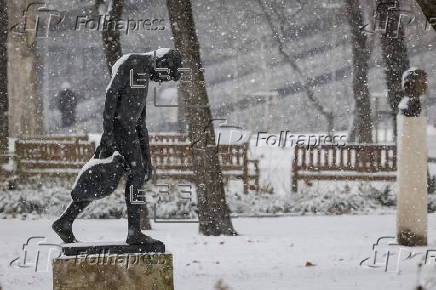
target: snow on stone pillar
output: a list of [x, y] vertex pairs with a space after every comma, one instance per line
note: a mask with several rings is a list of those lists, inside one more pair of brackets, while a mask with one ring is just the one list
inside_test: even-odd
[[397, 186], [397, 239], [399, 244], [406, 246], [422, 246], [427, 245], [427, 158], [426, 117], [421, 116], [421, 103], [419, 97], [426, 90], [426, 76], [425, 72], [421, 70], [412, 69], [404, 73], [403, 80], [403, 86], [406, 92], [406, 96], [399, 105], [398, 126], [398, 146], [397, 155], [398, 161]]

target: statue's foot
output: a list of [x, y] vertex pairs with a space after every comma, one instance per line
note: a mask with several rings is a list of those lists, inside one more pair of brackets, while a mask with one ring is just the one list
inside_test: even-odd
[[130, 245], [146, 245], [147, 247], [147, 251], [151, 252], [155, 252], [164, 253], [165, 251], [165, 246], [163, 242], [159, 241], [141, 233], [138, 233], [134, 234], [129, 234], [127, 238], [126, 243]]
[[58, 219], [52, 224], [52, 228], [60, 238], [61, 238], [63, 242], [68, 243], [73, 243], [77, 242], [77, 241], [72, 231], [72, 224], [70, 223], [65, 222], [60, 219]]

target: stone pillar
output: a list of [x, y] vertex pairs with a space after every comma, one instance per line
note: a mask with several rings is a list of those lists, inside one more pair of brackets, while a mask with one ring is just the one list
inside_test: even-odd
[[8, 6], [9, 25], [10, 29], [8, 39], [8, 76], [10, 81], [8, 82], [9, 100], [9, 129], [11, 137], [19, 137], [25, 135], [40, 135], [42, 132], [41, 101], [37, 93], [36, 72], [36, 68], [37, 60], [36, 56], [37, 22], [37, 10], [42, 4], [31, 4], [31, 1], [23, 1], [7, 0]]
[[405, 246], [422, 246], [427, 245], [427, 147], [426, 128], [427, 122], [425, 116], [409, 117], [400, 114], [397, 119], [398, 121], [398, 151], [397, 155], [398, 161], [397, 190], [397, 235], [398, 243]]
[[174, 290], [173, 273], [173, 266], [172, 255], [167, 253], [163, 254], [150, 253], [110, 254], [104, 254], [84, 255], [61, 257], [53, 260], [53, 290], [60, 290], [87, 289], [92, 290]]

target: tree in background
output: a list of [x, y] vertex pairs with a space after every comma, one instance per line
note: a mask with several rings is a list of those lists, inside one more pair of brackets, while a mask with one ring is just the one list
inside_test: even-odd
[[372, 143], [372, 132], [373, 126], [371, 118], [371, 111], [370, 94], [368, 84], [369, 61], [371, 53], [367, 43], [367, 38], [363, 29], [362, 28], [364, 25], [363, 14], [358, 0], [346, 0], [346, 11], [349, 24], [351, 29], [353, 60], [353, 85], [354, 107], [354, 113], [352, 127], [347, 141], [358, 143]]
[[96, 0], [95, 4], [97, 9], [95, 11], [102, 11], [101, 7], [107, 7], [106, 13], [108, 14], [109, 18], [112, 23], [108, 24], [108, 29], [102, 29], [103, 48], [105, 53], [108, 70], [111, 76], [112, 71], [112, 67], [115, 63], [122, 55], [122, 51], [120, 39], [120, 33], [119, 29], [113, 29], [113, 25], [121, 19], [123, 11], [124, 4], [124, 0]]
[[226, 201], [222, 173], [218, 157], [218, 148], [215, 144], [215, 135], [208, 97], [204, 82], [200, 53], [200, 49], [192, 13], [191, 0], [167, 0], [167, 4], [172, 32], [174, 37], [175, 48], [181, 53], [184, 67], [191, 69], [192, 77], [190, 82], [182, 82], [179, 88], [184, 99], [184, 105], [188, 127], [188, 133], [191, 143], [193, 166], [196, 179], [199, 215], [199, 229], [200, 233], [207, 236], [228, 235], [237, 235], [231, 222], [230, 213]]
[[[417, 0], [417, 2], [421, 8], [429, 23], [433, 28], [435, 31], [436, 29], [436, 3], [431, 3], [430, 0]], [[430, 170], [428, 169], [427, 181], [428, 187], [428, 193], [432, 193], [435, 192], [436, 182], [436, 176], [431, 177], [430, 174]]]
[[407, 70], [410, 66], [404, 35], [404, 29], [400, 22], [401, 18], [400, 0], [377, 0], [376, 17], [376, 29], [381, 32], [381, 45], [383, 57], [385, 61], [385, 73], [388, 96], [388, 102], [392, 110], [393, 132], [394, 140], [396, 140], [397, 128], [396, 118], [398, 111], [398, 106], [404, 95], [402, 88], [402, 78], [403, 72]]
[[8, 127], [9, 123], [8, 112], [9, 108], [8, 93], [8, 73], [7, 69], [8, 65], [8, 54], [7, 50], [8, 32], [8, 13], [6, 0], [0, 0], [0, 77], [0, 144], [0, 164], [4, 163], [8, 159], [3, 155], [7, 154], [8, 148], [8, 140], [9, 132]]

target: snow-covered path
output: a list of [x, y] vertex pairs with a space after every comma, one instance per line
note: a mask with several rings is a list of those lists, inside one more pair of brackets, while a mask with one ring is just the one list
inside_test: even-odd
[[[415, 286], [418, 257], [401, 264], [401, 273], [386, 272], [381, 268], [371, 268], [358, 265], [363, 259], [372, 255], [372, 245], [380, 236], [392, 236], [395, 232], [395, 215], [385, 215], [353, 216], [308, 216], [273, 218], [244, 218], [234, 219], [234, 225], [241, 235], [237, 237], [204, 237], [197, 235], [197, 224], [153, 224], [154, 230], [149, 234], [166, 242], [168, 250], [174, 254], [175, 278], [176, 289], [199, 290], [213, 289], [216, 282], [221, 279], [232, 289], [388, 289], [411, 289]], [[19, 220], [0, 220], [1, 251], [0, 256], [0, 282], [5, 290], [32, 289], [51, 289], [51, 274], [46, 272], [35, 272], [30, 269], [9, 267], [9, 261], [20, 255], [23, 244], [29, 236], [45, 236], [49, 242], [59, 242], [50, 229], [50, 220], [23, 221]], [[78, 220], [75, 229], [78, 239], [85, 241], [113, 241], [122, 240], [126, 233], [126, 220]], [[429, 214], [429, 248], [436, 249], [436, 214]], [[316, 265], [308, 267], [304, 266], [308, 261]], [[422, 253], [426, 249], [418, 248]]]

